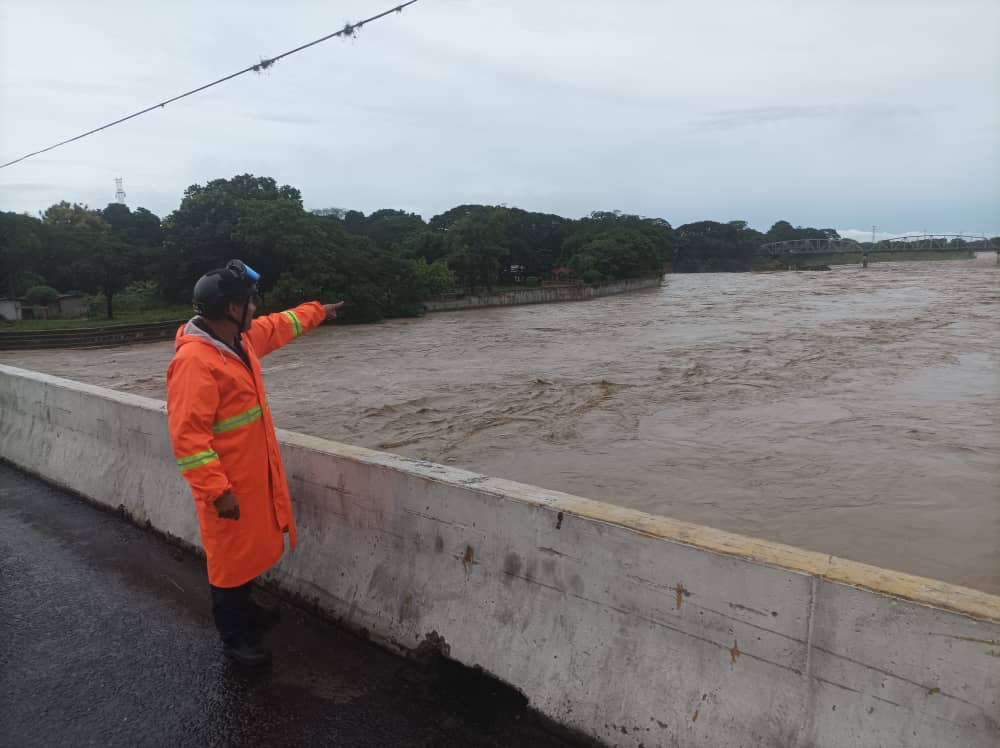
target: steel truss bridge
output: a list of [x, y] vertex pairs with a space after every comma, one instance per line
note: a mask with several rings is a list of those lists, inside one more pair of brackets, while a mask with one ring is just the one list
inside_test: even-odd
[[760, 246], [760, 254], [777, 257], [804, 255], [852, 254], [861, 254], [866, 260], [868, 255], [874, 253], [951, 252], [970, 255], [977, 251], [995, 251], [1000, 255], [1000, 244], [993, 242], [988, 237], [962, 234], [922, 234], [901, 236], [877, 241], [873, 243], [862, 243], [849, 239], [831, 239], [823, 238], [801, 239], [767, 243]]

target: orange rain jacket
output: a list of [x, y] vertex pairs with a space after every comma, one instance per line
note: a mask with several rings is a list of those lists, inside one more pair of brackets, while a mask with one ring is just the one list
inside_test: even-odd
[[[209, 583], [226, 589], [244, 584], [270, 568], [284, 553], [283, 532], [288, 532], [291, 549], [296, 545], [296, 533], [285, 474], [262, 379], [259, 359], [320, 324], [327, 314], [319, 302], [309, 302], [294, 309], [257, 318], [240, 340], [250, 363], [249, 369], [237, 353], [190, 321], [177, 332], [174, 357], [167, 370], [167, 405], [170, 435], [178, 465], [193, 492], [206, 556]], [[240, 505], [239, 520], [219, 518], [213, 502], [226, 492], [233, 491]]]

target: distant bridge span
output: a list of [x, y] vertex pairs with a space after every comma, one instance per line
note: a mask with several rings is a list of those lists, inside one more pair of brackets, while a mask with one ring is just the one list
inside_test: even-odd
[[1000, 263], [1000, 245], [983, 236], [956, 234], [922, 234], [900, 236], [873, 242], [862, 243], [851, 239], [811, 238], [761, 244], [760, 253], [772, 257], [788, 257], [810, 255], [851, 254], [862, 254], [862, 264], [867, 266], [869, 254], [928, 252], [948, 252], [972, 256], [977, 251], [996, 251]]
[[761, 244], [761, 253], [773, 256], [800, 254], [848, 254], [879, 252], [950, 251], [960, 252], [979, 251], [995, 251], [1000, 250], [988, 237], [960, 234], [923, 234], [899, 236], [871, 243], [863, 243], [850, 239], [839, 238], [835, 239], [822, 238], [800, 239]]

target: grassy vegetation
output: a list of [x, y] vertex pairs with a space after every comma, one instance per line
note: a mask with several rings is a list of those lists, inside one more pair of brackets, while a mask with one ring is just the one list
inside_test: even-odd
[[134, 324], [187, 319], [193, 315], [190, 305], [177, 305], [153, 309], [123, 313], [110, 320], [104, 318], [62, 319], [11, 321], [0, 321], [0, 331], [15, 332], [58, 329], [70, 329], [103, 327], [114, 325]]

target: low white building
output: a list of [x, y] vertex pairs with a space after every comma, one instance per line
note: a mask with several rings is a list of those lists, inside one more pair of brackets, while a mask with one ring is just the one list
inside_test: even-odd
[[50, 305], [49, 312], [49, 316], [57, 316], [61, 318], [77, 318], [86, 317], [88, 313], [88, 306], [86, 297], [82, 293], [76, 292], [70, 292], [65, 294], [61, 294], [54, 305]]
[[72, 292], [61, 295], [49, 305], [33, 305], [21, 299], [0, 298], [0, 319], [8, 321], [61, 318], [66, 319], [87, 317], [88, 311], [87, 298], [81, 292]]
[[0, 298], [0, 319], [10, 321], [22, 319], [22, 305], [20, 301], [16, 299], [4, 298]]

